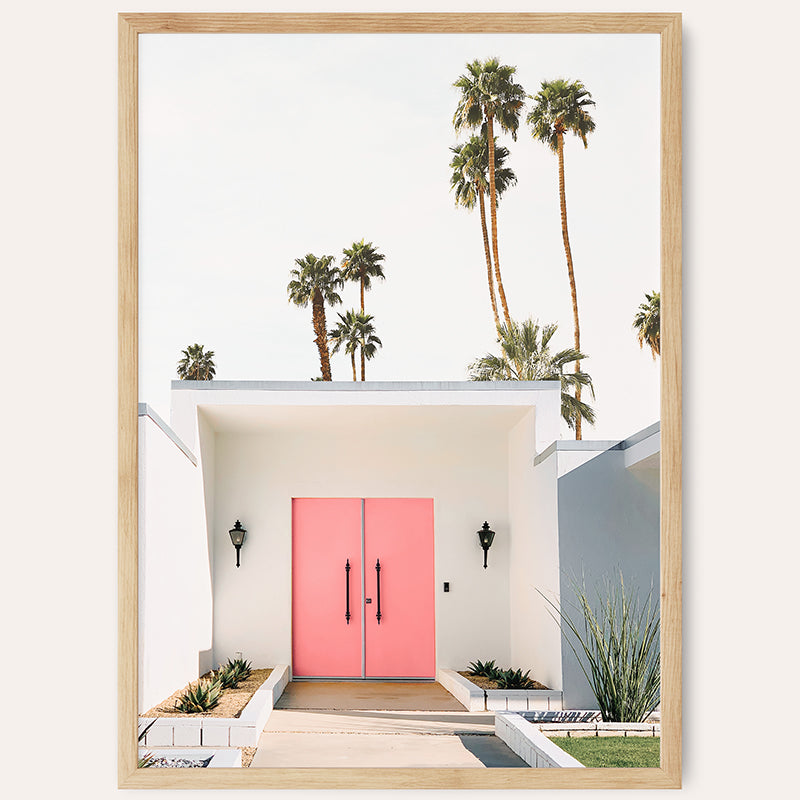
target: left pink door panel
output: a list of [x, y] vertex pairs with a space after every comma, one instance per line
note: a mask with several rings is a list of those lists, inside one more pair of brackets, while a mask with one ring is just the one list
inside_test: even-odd
[[[296, 677], [361, 677], [361, 500], [350, 498], [320, 499], [305, 498], [292, 500], [292, 671]], [[349, 574], [350, 592], [349, 596], [350, 620], [346, 621], [346, 563], [348, 559], [351, 567]]]

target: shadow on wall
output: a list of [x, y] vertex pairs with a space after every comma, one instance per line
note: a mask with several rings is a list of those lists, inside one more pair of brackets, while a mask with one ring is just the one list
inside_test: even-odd
[[[660, 526], [659, 468], [645, 470], [625, 468], [624, 450], [609, 450], [558, 478], [559, 559], [562, 573], [561, 594], [563, 607], [571, 612], [576, 599], [570, 585], [570, 578], [584, 579], [590, 598], [595, 596], [595, 588], [605, 576], [612, 577], [622, 571], [627, 586], [638, 588], [640, 602], [644, 602], [651, 587], [655, 601], [659, 598]], [[564, 707], [568, 709], [594, 709], [598, 707], [591, 689], [569, 644], [562, 639], [563, 687]]]

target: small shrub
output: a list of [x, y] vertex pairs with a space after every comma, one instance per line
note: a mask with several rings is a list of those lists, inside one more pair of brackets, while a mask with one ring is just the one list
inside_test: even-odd
[[200, 680], [194, 685], [189, 685], [181, 697], [176, 701], [175, 709], [184, 713], [198, 713], [211, 710], [218, 704], [223, 688], [218, 676], [212, 673], [211, 679]]
[[529, 676], [529, 670], [523, 673], [521, 669], [515, 670], [511, 669], [505, 670], [498, 670], [494, 676], [498, 689], [525, 689], [531, 687], [533, 683]]
[[571, 611], [563, 603], [557, 604], [539, 592], [550, 606], [552, 618], [561, 623], [562, 634], [569, 645], [590, 685], [601, 712], [603, 721], [622, 722], [643, 722], [658, 704], [660, 699], [660, 617], [658, 601], [653, 599], [653, 588], [640, 604], [638, 590], [626, 587], [621, 571], [617, 582], [606, 577], [596, 590], [596, 600], [592, 602], [583, 582], [572, 581], [572, 590], [577, 602], [569, 603]]
[[468, 669], [472, 675], [494, 679], [497, 673], [501, 671], [496, 665], [494, 660], [483, 662], [478, 660], [469, 664]]

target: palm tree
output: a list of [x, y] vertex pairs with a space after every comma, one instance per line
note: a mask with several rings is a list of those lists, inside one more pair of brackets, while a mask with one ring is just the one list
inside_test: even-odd
[[382, 342], [375, 333], [374, 325], [372, 324], [373, 316], [356, 310], [352, 309], [343, 314], [338, 314], [340, 321], [335, 329], [329, 332], [329, 338], [333, 345], [332, 353], [336, 353], [340, 348], [344, 347], [346, 353], [350, 354], [353, 377], [353, 381], [357, 381], [355, 356], [357, 349], [361, 350], [361, 380], [365, 381], [365, 359], [372, 359], [376, 353], [378, 346], [382, 346]]
[[[500, 328], [500, 323], [495, 296], [491, 254], [486, 222], [484, 196], [488, 188], [488, 179], [487, 175], [489, 162], [488, 144], [484, 136], [471, 136], [467, 142], [450, 148], [454, 155], [449, 166], [453, 171], [450, 181], [451, 189], [455, 191], [455, 203], [471, 210], [478, 201], [487, 269], [487, 276], [491, 303], [496, 329]], [[500, 197], [509, 186], [516, 184], [517, 179], [512, 169], [503, 166], [509, 154], [508, 149], [495, 143], [495, 189], [498, 203]]]
[[496, 167], [494, 121], [515, 140], [525, 96], [524, 88], [512, 80], [517, 67], [499, 64], [498, 58], [490, 58], [483, 62], [477, 59], [466, 65], [467, 74], [460, 76], [453, 85], [461, 90], [461, 97], [452, 121], [457, 132], [464, 128], [474, 129], [480, 127], [484, 130], [489, 152], [489, 189], [492, 248], [497, 285], [506, 323], [510, 326], [511, 320], [500, 273], [500, 265], [498, 252], [496, 208], [497, 200], [495, 171]]
[[215, 373], [215, 365], [213, 361], [214, 351], [204, 351], [204, 346], [196, 343], [182, 351], [183, 358], [177, 363], [177, 374], [181, 380], [213, 380]]
[[540, 326], [538, 322], [529, 319], [521, 324], [513, 320], [510, 326], [502, 325], [500, 335], [501, 355], [487, 354], [470, 364], [470, 380], [477, 381], [500, 380], [527, 381], [559, 380], [561, 385], [561, 415], [571, 430], [583, 418], [592, 425], [595, 420], [594, 410], [576, 396], [570, 395], [570, 390], [588, 386], [594, 396], [591, 377], [583, 371], [564, 373], [564, 367], [588, 356], [572, 348], [551, 353], [549, 343], [557, 329], [556, 323]]
[[319, 258], [309, 253], [304, 258], [294, 260], [298, 268], [291, 270], [290, 274], [292, 278], [287, 287], [290, 301], [301, 307], [306, 307], [311, 300], [312, 308], [312, 323], [321, 364], [322, 379], [326, 381], [332, 380], [327, 339], [327, 330], [324, 306], [326, 302], [331, 306], [341, 304], [341, 298], [336, 291], [344, 285], [337, 266], [331, 267], [334, 256], [323, 256]]
[[[595, 130], [595, 124], [586, 107], [595, 103], [581, 81], [556, 80], [542, 82], [540, 91], [534, 98], [535, 104], [526, 121], [532, 126], [532, 136], [547, 145], [558, 155], [560, 201], [562, 236], [566, 256], [574, 319], [574, 350], [580, 351], [580, 331], [577, 296], [572, 257], [568, 233], [564, 169], [564, 134], [570, 132], [581, 139], [585, 148], [588, 147], [587, 135]], [[576, 428], [576, 439], [581, 439], [581, 421], [578, 417]], [[580, 361], [575, 362], [575, 372], [580, 371]], [[580, 385], [576, 391], [576, 397], [580, 401]]]
[[381, 263], [384, 259], [384, 255], [378, 252], [371, 242], [367, 243], [363, 239], [359, 242], [354, 242], [351, 248], [343, 250], [344, 257], [341, 264], [341, 275], [344, 281], [356, 281], [360, 283], [361, 312], [365, 311], [365, 290], [371, 289], [371, 282], [372, 278], [385, 279]]
[[646, 301], [640, 305], [634, 320], [633, 326], [637, 333], [638, 341], [641, 349], [646, 344], [650, 349], [654, 360], [660, 353], [660, 292], [655, 290], [650, 294], [645, 293]]

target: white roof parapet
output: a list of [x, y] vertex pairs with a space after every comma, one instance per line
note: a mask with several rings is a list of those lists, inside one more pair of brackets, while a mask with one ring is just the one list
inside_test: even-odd
[[171, 390], [232, 391], [322, 391], [373, 392], [392, 391], [396, 392], [474, 391], [560, 391], [560, 381], [369, 381], [365, 382], [343, 381], [274, 381], [252, 380], [218, 380], [202, 381], [172, 380]]
[[625, 467], [631, 466], [649, 455], [660, 451], [660, 421], [658, 421], [622, 440], [561, 440], [555, 441], [534, 459], [534, 466], [538, 465], [555, 452], [585, 451], [597, 453], [614, 450], [625, 451]]

